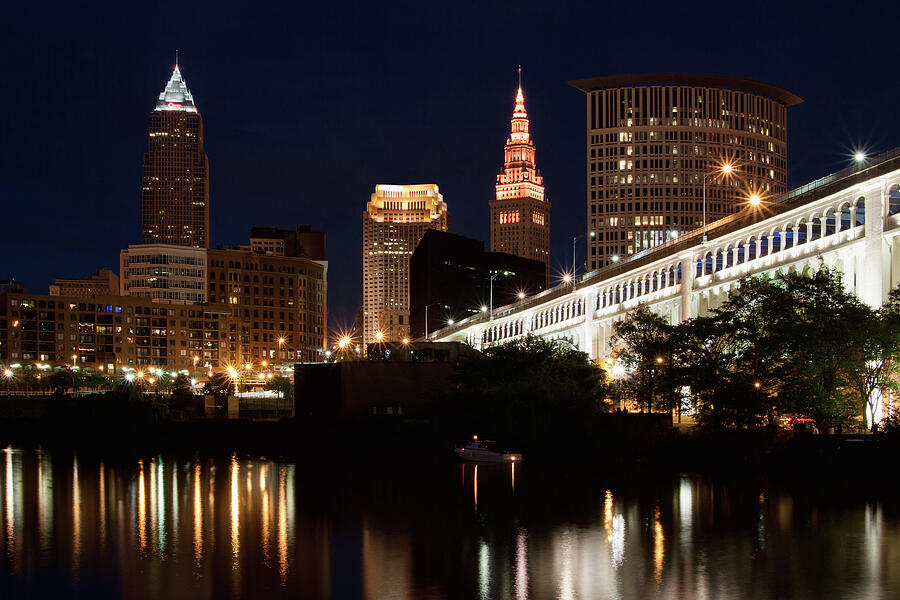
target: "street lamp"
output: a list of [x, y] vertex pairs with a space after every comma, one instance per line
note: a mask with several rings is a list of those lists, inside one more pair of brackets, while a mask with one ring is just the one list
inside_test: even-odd
[[861, 164], [865, 162], [867, 157], [865, 153], [862, 151], [856, 151], [854, 154], [854, 160], [859, 164]]
[[76, 367], [77, 355], [72, 355], [73, 364], [73, 368]]
[[[490, 275], [490, 311], [489, 320], [493, 320], [493, 283], [495, 278], [501, 275], [506, 276], [511, 273], [508, 271], [499, 271]], [[482, 307], [482, 311], [484, 311], [484, 307]]]
[[702, 243], [707, 243], [706, 220], [706, 194], [707, 180], [710, 175], [717, 177], [721, 175], [729, 176], [733, 172], [734, 168], [731, 164], [725, 163], [718, 167], [715, 171], [705, 173], [703, 177], [702, 198], [703, 203], [702, 208], [702, 224], [703, 228]]
[[748, 198], [748, 202], [751, 206], [755, 207], [761, 204], [761, 197], [757, 194], [753, 194]]
[[584, 233], [573, 236], [573, 254], [572, 261], [573, 271], [572, 269], [573, 280], [576, 273], [576, 243], [578, 239], [584, 238], [588, 236], [592, 239], [594, 239], [596, 234], [593, 230], [588, 233]]

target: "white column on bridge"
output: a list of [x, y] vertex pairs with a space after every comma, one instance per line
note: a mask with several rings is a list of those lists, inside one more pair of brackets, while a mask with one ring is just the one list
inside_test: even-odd
[[865, 203], [865, 237], [863, 271], [863, 284], [861, 292], [861, 299], [874, 308], [879, 308], [883, 301], [883, 241], [885, 210], [884, 196], [887, 192], [886, 187], [883, 183], [879, 188], [871, 188], [864, 193]]
[[694, 277], [695, 273], [694, 256], [690, 253], [681, 257], [681, 277], [680, 290], [681, 300], [680, 323], [692, 318], [692, 293]]
[[594, 331], [596, 326], [594, 322], [594, 317], [596, 310], [597, 294], [597, 290], [591, 290], [583, 296], [584, 308], [584, 321], [581, 338], [582, 342], [580, 350], [588, 354], [591, 359], [597, 359], [599, 354], [595, 351], [594, 344]]

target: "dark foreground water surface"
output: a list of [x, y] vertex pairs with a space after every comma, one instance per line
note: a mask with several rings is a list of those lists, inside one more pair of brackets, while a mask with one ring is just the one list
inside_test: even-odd
[[[607, 475], [589, 468], [442, 464], [429, 468], [394, 465], [388, 458], [375, 469], [358, 465], [323, 466], [311, 461], [279, 462], [256, 457], [152, 456], [113, 463], [92, 458], [9, 448], [0, 452], [0, 598], [35, 597], [223, 598], [288, 596], [302, 598], [700, 598], [900, 598], [900, 515], [897, 496], [891, 491], [870, 498], [845, 484], [772, 483], [756, 477], [718, 479], [647, 473]], [[371, 448], [389, 457], [397, 449]]]

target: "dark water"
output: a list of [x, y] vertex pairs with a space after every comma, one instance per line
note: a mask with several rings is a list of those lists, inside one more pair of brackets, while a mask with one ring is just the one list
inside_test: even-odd
[[758, 479], [715, 480], [701, 477], [643, 474], [614, 477], [572, 467], [566, 469], [442, 464], [430, 469], [383, 464], [376, 469], [350, 464], [335, 467], [260, 459], [156, 456], [114, 463], [67, 455], [8, 449], [0, 452], [0, 597], [265, 598], [283, 595], [301, 598], [900, 598], [900, 517], [896, 495], [870, 499], [844, 485], [778, 485]]

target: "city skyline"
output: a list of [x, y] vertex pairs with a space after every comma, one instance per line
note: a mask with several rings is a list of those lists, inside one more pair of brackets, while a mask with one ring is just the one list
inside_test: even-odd
[[[551, 272], [571, 265], [571, 235], [584, 232], [584, 96], [565, 82], [592, 75], [668, 71], [715, 73], [758, 79], [787, 87], [807, 99], [789, 117], [789, 188], [844, 166], [857, 146], [884, 151], [900, 136], [889, 100], [896, 84], [878, 77], [876, 67], [860, 65], [846, 49], [830, 48], [821, 35], [802, 32], [787, 39], [765, 29], [748, 36], [752, 23], [740, 24], [731, 11], [691, 23], [708, 33], [698, 44], [675, 55], [642, 48], [628, 50], [617, 32], [601, 45], [572, 36], [543, 40], [540, 8], [523, 7], [510, 17], [520, 34], [535, 40], [527, 49], [510, 50], [507, 40], [491, 35], [489, 22], [500, 13], [488, 10], [478, 22], [425, 8], [399, 15], [380, 9], [361, 10], [342, 24], [354, 33], [346, 47], [329, 38], [331, 9], [308, 17], [327, 25], [293, 52], [278, 35], [265, 36], [267, 23], [250, 17], [246, 28], [261, 32], [266, 41], [257, 49], [229, 49], [228, 22], [234, 16], [227, 6], [200, 32], [196, 24], [210, 16], [199, 7], [159, 36], [161, 14], [142, 22], [132, 10], [118, 8], [107, 15], [117, 29], [82, 22], [84, 15], [55, 13], [43, 23], [50, 41], [41, 49], [12, 34], [5, 56], [11, 77], [20, 81], [28, 103], [3, 99], [7, 113], [22, 116], [4, 124], [4, 138], [23, 141], [5, 148], [0, 161], [3, 193], [17, 209], [16, 224], [8, 221], [0, 248], [9, 257], [3, 277], [15, 277], [39, 294], [56, 278], [83, 278], [103, 267], [115, 267], [118, 250], [138, 240], [140, 155], [146, 148], [146, 115], [178, 47], [194, 93], [202, 100], [210, 178], [212, 247], [242, 239], [249, 225], [307, 223], [330, 234], [332, 327], [349, 322], [360, 303], [358, 228], [337, 225], [362, 207], [361, 199], [377, 181], [435, 181], [455, 208], [454, 232], [487, 240], [486, 208], [499, 166], [496, 141], [506, 135], [510, 81], [519, 62], [528, 70], [529, 107], [541, 148], [541, 169], [552, 185], [548, 192], [554, 211]], [[380, 58], [360, 60], [372, 39], [369, 23], [404, 26], [430, 20], [432, 33], [455, 27], [472, 48], [456, 56], [419, 55], [399, 43], [386, 45]], [[553, 23], [577, 23], [578, 32], [590, 27], [590, 8], [562, 8]], [[673, 24], [653, 26], [660, 45], [673, 41], [684, 18], [676, 17]], [[337, 51], [327, 70], [303, 57], [333, 47]], [[26, 134], [26, 126], [54, 134], [52, 146]], [[737, 39], [746, 39], [746, 51], [714, 53]], [[424, 137], [442, 141], [430, 153], [415, 153]], [[868, 49], [878, 52], [890, 35], [873, 35]], [[60, 53], [71, 44], [94, 49], [85, 55]], [[836, 15], [824, 14], [817, 19], [837, 30]], [[90, 93], [54, 94], [66, 85]], [[27, 32], [34, 18], [22, 14], [20, 29]], [[788, 6], [786, 18], [800, 18], [801, 10]], [[45, 236], [44, 243], [29, 243], [35, 230]], [[857, 15], [839, 21], [849, 27]]]

